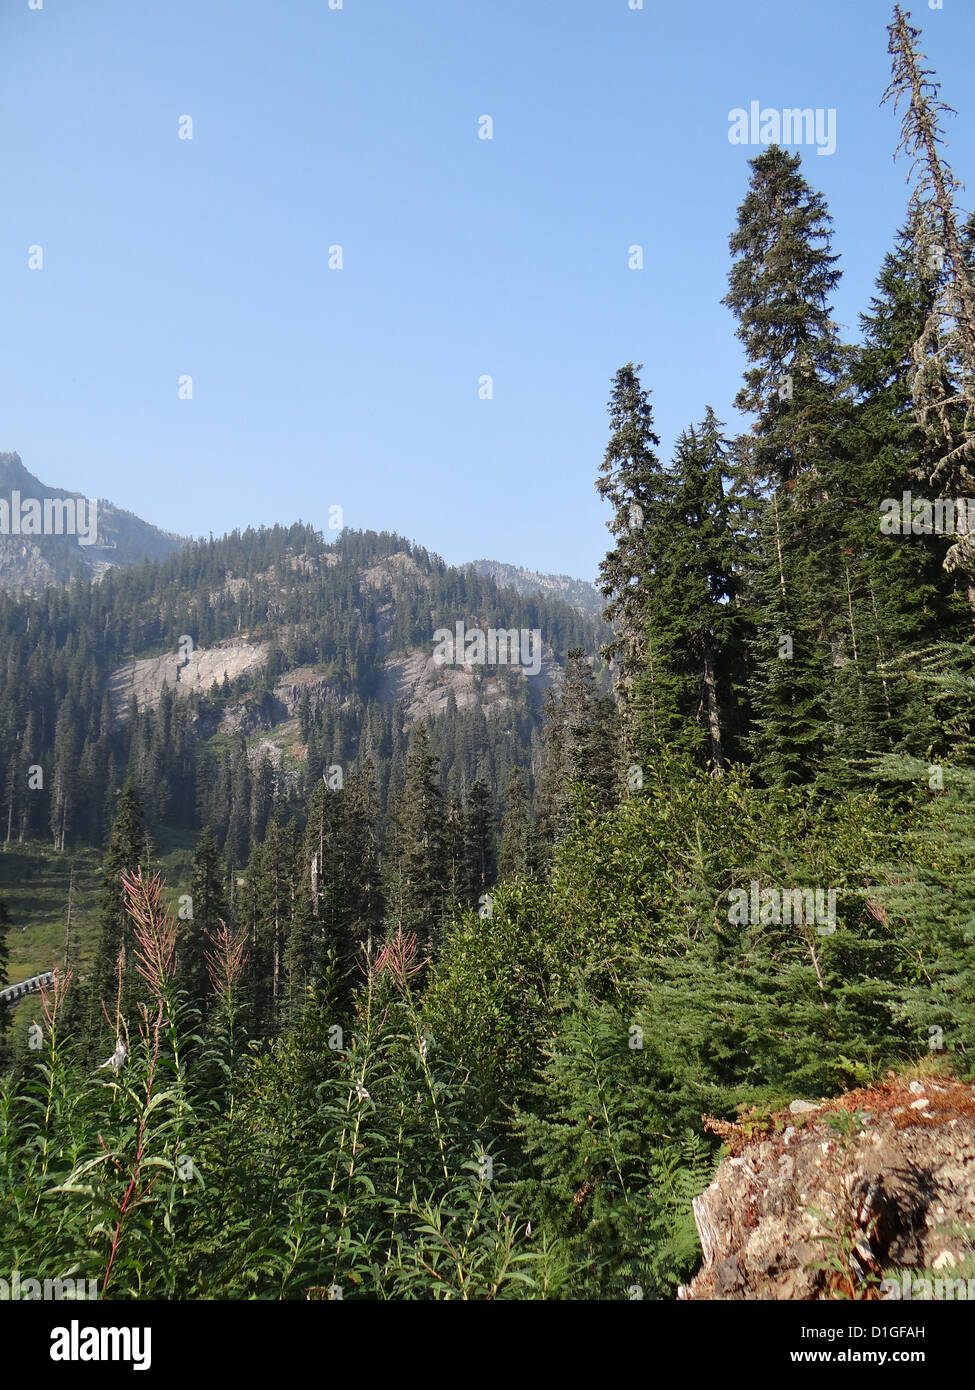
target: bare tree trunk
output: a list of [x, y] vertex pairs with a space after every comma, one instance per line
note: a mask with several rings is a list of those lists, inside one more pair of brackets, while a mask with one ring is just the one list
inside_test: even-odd
[[712, 770], [714, 775], [721, 775], [724, 770], [724, 761], [712, 648], [709, 643], [705, 648], [704, 661], [704, 683], [706, 695], [711, 752]]
[[75, 877], [74, 863], [72, 862], [69, 868], [69, 878], [67, 908], [64, 954], [64, 968], [66, 972], [69, 967], [70, 961], [70, 944], [72, 920]]
[[280, 958], [280, 936], [278, 914], [275, 908], [274, 952], [273, 967], [272, 1000], [275, 1006], [277, 1005], [279, 992]]
[[[884, 655], [879, 633], [879, 617], [877, 609], [875, 595], [872, 581], [868, 581], [875, 624], [875, 640], [877, 648], [879, 665], [883, 663]], [[887, 719], [891, 720], [892, 716], [890, 704], [888, 685], [885, 677], [881, 677]]]
[[786, 599], [786, 587], [784, 573], [780, 528], [779, 524], [778, 503], [776, 495], [774, 491], [772, 495], [773, 511], [775, 526], [776, 547], [778, 562], [780, 588], [783, 598]]

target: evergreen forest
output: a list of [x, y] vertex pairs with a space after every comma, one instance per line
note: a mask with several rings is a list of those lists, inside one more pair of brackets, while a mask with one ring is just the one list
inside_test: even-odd
[[[165, 558], [0, 601], [0, 987], [24, 978], [17, 959], [54, 974], [40, 991], [0, 1011], [0, 1267], [95, 1281], [103, 1299], [672, 1300], [702, 1261], [691, 1207], [722, 1157], [722, 1127], [915, 1067], [975, 1078], [975, 501], [975, 290], [975, 217], [963, 211], [945, 140], [950, 117], [908, 17], [897, 6], [889, 30], [891, 76], [885, 108], [908, 182], [901, 230], [877, 259], [875, 287], [853, 334], [833, 316], [840, 261], [829, 208], [802, 156], [772, 143], [745, 163], [736, 221], [714, 237], [727, 251], [727, 311], [746, 364], [736, 403], [748, 427], [730, 431], [706, 400], [663, 458], [644, 366], [628, 360], [608, 382], [607, 444], [592, 479], [610, 514], [601, 621], [555, 596], [519, 592], [390, 533], [277, 525], [186, 544]], [[539, 633], [540, 670], [474, 660], [430, 664], [440, 628]], [[22, 951], [30, 862], [60, 876], [47, 954]]]

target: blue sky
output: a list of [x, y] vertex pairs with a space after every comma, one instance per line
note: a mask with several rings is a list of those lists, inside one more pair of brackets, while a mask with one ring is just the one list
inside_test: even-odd
[[[0, 112], [4, 149], [0, 238], [0, 443], [45, 482], [108, 498], [165, 528], [192, 535], [300, 518], [325, 529], [332, 504], [350, 526], [401, 531], [456, 563], [483, 556], [593, 579], [609, 533], [593, 484], [607, 439], [606, 401], [615, 368], [632, 358], [652, 391], [663, 454], [709, 402], [732, 429], [743, 359], [726, 309], [727, 244], [755, 150], [728, 143], [728, 111], [739, 106], [836, 108], [837, 152], [802, 149], [805, 176], [828, 197], [843, 274], [835, 314], [851, 335], [906, 206], [906, 164], [892, 161], [899, 120], [878, 102], [888, 79], [888, 0], [645, 0], [641, 11], [621, 0], [344, 0], [339, 11], [323, 0], [42, 0], [0, 0]], [[970, 0], [914, 1], [913, 17], [957, 119], [949, 122], [949, 155], [958, 178], [975, 182], [975, 7]], [[628, 269], [628, 247], [643, 246], [645, 269]], [[28, 269], [28, 247], [43, 247], [43, 270]], [[328, 247], [342, 245], [343, 269], [328, 269]], [[493, 117], [493, 140], [478, 139], [480, 116]], [[192, 375], [193, 400], [178, 399], [179, 378]], [[182, 115], [193, 117], [193, 140], [177, 138]], [[478, 399], [481, 376], [493, 377], [493, 400]]]

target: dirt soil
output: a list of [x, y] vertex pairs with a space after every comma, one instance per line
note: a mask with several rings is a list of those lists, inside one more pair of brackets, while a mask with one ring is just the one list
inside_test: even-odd
[[747, 1114], [736, 1124], [704, 1118], [731, 1150], [709, 1187], [693, 1204], [704, 1257], [701, 1271], [677, 1296], [692, 1300], [813, 1299], [835, 1297], [882, 1298], [881, 1281], [890, 1269], [934, 1270], [948, 1276], [965, 1261], [971, 1266], [975, 1225], [975, 1087], [945, 1078], [914, 1080], [892, 1076], [887, 1082], [820, 1103], [795, 1101], [790, 1109], [766, 1118]]

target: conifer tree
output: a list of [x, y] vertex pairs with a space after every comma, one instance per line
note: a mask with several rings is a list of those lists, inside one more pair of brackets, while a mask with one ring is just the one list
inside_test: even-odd
[[[458, 793], [450, 796], [446, 804], [444, 823], [444, 842], [445, 886], [447, 896], [452, 902], [469, 904], [471, 899], [471, 873], [468, 852], [464, 812], [462, 800]], [[453, 780], [459, 780], [459, 775]]]
[[78, 765], [80, 749], [75, 704], [68, 695], [60, 704], [55, 732], [50, 811], [50, 824], [55, 851], [63, 852], [75, 818], [75, 805], [78, 782]]
[[312, 725], [312, 716], [309, 696], [307, 686], [302, 691], [299, 701], [298, 713], [299, 729], [302, 740], [307, 743]]
[[4, 783], [4, 799], [3, 803], [5, 828], [5, 843], [9, 844], [12, 838], [18, 806], [18, 788], [20, 784], [18, 780], [19, 757], [18, 752], [15, 748], [10, 754], [6, 764]]
[[320, 776], [312, 791], [301, 851], [301, 887], [294, 926], [288, 944], [286, 962], [287, 973], [292, 992], [303, 990], [317, 978], [323, 968], [328, 942], [333, 933], [335, 897], [334, 889], [338, 808], [338, 794], [329, 788], [325, 779]]
[[852, 358], [851, 377], [855, 395], [832, 451], [829, 489], [837, 501], [837, 536], [844, 593], [834, 627], [834, 675], [827, 706], [828, 730], [821, 786], [851, 785], [864, 777], [873, 780], [873, 760], [897, 749], [918, 755], [938, 738], [932, 709], [922, 689], [899, 671], [899, 657], [906, 651], [922, 652], [962, 631], [966, 613], [942, 567], [948, 542], [933, 532], [918, 534], [884, 531], [883, 513], [892, 502], [900, 506], [903, 494], [929, 493], [930, 447], [912, 409], [913, 347], [938, 293], [943, 272], [928, 254], [930, 235], [923, 210], [914, 209], [883, 262], [868, 312], [860, 316], [863, 341]]
[[877, 761], [876, 772], [882, 782], [914, 791], [918, 809], [896, 841], [900, 857], [871, 864], [869, 910], [897, 941], [897, 997], [891, 1013], [897, 1024], [912, 1033], [917, 1050], [949, 1051], [961, 1061], [975, 1050], [975, 967], [972, 960], [973, 923], [975, 919], [975, 881], [970, 868], [975, 852], [975, 773], [973, 769], [973, 730], [975, 726], [975, 683], [970, 646], [928, 657], [908, 678], [931, 688], [949, 727], [951, 746], [943, 763], [901, 755], [889, 755]]
[[229, 783], [228, 809], [229, 813], [225, 850], [228, 860], [232, 863], [244, 863], [247, 859], [251, 843], [251, 774], [245, 742], [241, 736], [227, 764]]
[[484, 781], [479, 777], [470, 790], [465, 821], [464, 856], [466, 871], [466, 892], [471, 905], [476, 905], [488, 888], [493, 885], [496, 874], [496, 841], [494, 825], [494, 813], [490, 791]]
[[[113, 1043], [117, 1009], [126, 1021], [140, 991], [132, 958], [132, 925], [125, 908], [125, 897], [121, 879], [122, 873], [134, 873], [141, 867], [148, 867], [149, 845], [141, 803], [130, 781], [121, 793], [103, 866], [102, 886], [98, 911], [98, 941], [89, 983], [85, 1047], [89, 1055], [107, 1040]], [[119, 991], [119, 965], [121, 957], [121, 995]], [[104, 1021], [103, 1006], [110, 1023]]]
[[379, 860], [376, 827], [379, 816], [373, 766], [367, 759], [339, 790], [330, 788], [322, 779], [312, 795], [301, 852], [301, 888], [298, 907], [288, 948], [287, 969], [292, 989], [321, 981], [328, 961], [337, 960], [341, 974], [352, 979], [356, 957], [362, 952], [368, 958], [382, 919]]
[[800, 173], [801, 158], [773, 145], [750, 162], [750, 188], [738, 212], [737, 227], [729, 242], [733, 260], [725, 303], [737, 318], [736, 335], [743, 344], [750, 365], [735, 403], [741, 411], [755, 415], [751, 468], [757, 477], [782, 484], [796, 479], [819, 463], [831, 429], [830, 409], [842, 356], [829, 309], [829, 298], [840, 278], [831, 249], [832, 221], [822, 195], [814, 192]]
[[545, 693], [543, 708], [543, 721], [535, 780], [535, 815], [538, 828], [540, 855], [543, 861], [548, 858], [548, 852], [555, 840], [559, 813], [560, 790], [563, 777], [565, 729], [561, 714], [559, 697], [553, 687]]
[[843, 354], [830, 316], [829, 297], [839, 278], [831, 248], [831, 219], [822, 196], [813, 191], [799, 172], [800, 158], [773, 145], [750, 162], [751, 181], [729, 244], [733, 257], [726, 303], [738, 320], [737, 334], [751, 363], [735, 405], [756, 416], [751, 435], [738, 446], [737, 485], [745, 506], [751, 510], [749, 580], [753, 603], [752, 676], [749, 693], [755, 723], [750, 743], [764, 779], [775, 786], [804, 779], [822, 758], [824, 712], [831, 672], [830, 623], [841, 601], [828, 475], [831, 446], [837, 430]]
[[668, 477], [669, 489], [660, 562], [648, 588], [644, 651], [649, 655], [633, 692], [638, 724], [636, 753], [640, 763], [653, 763], [664, 750], [720, 773], [737, 750], [738, 723], [736, 687], [742, 679], [741, 618], [737, 603], [737, 560], [732, 505], [725, 490], [727, 448], [714, 413], [709, 407], [702, 423], [682, 433]]
[[254, 772], [251, 785], [250, 829], [252, 843], [257, 844], [263, 840], [274, 805], [275, 791], [275, 777], [274, 768], [266, 748], [261, 754]]
[[663, 472], [655, 451], [660, 441], [654, 430], [650, 393], [641, 386], [639, 375], [643, 365], [630, 362], [617, 371], [608, 405], [612, 431], [595, 486], [601, 497], [613, 506], [613, 515], [607, 523], [615, 542], [600, 565], [600, 589], [609, 601], [603, 617], [614, 627], [614, 637], [603, 649], [603, 657], [617, 663], [617, 688], [622, 710], [621, 731], [625, 759], [632, 742], [631, 708], [633, 684], [644, 663], [643, 644], [645, 625], [646, 585], [654, 567], [654, 552], [660, 538], [661, 510], [665, 494]]
[[523, 775], [520, 769], [516, 768], [511, 771], [506, 793], [506, 808], [502, 820], [498, 859], [498, 874], [501, 879], [518, 876], [527, 877], [537, 873], [539, 866], [539, 853], [537, 841], [537, 834]]
[[543, 764], [539, 780], [539, 828], [551, 845], [563, 839], [576, 822], [579, 793], [598, 811], [608, 811], [618, 798], [619, 776], [618, 753], [620, 735], [612, 698], [599, 694], [596, 681], [584, 649], [574, 648], [568, 652], [560, 693], [547, 701]]
[[269, 826], [266, 838], [251, 854], [237, 910], [239, 924], [247, 934], [248, 958], [245, 977], [252, 1001], [255, 1027], [260, 1035], [270, 1035], [277, 1031], [286, 997], [285, 959], [293, 927], [299, 912], [300, 880], [298, 847], [293, 823], [284, 821], [280, 812], [276, 811]]
[[395, 803], [387, 847], [386, 904], [389, 925], [393, 928], [400, 923], [405, 933], [414, 933], [430, 948], [437, 948], [442, 930], [446, 895], [446, 869], [444, 849], [444, 807], [438, 779], [437, 760], [430, 752], [430, 738], [425, 724], [417, 723], [414, 728], [406, 763], [405, 784]]
[[343, 904], [344, 911], [343, 928], [349, 950], [363, 950], [369, 958], [383, 919], [383, 907], [378, 830], [380, 810], [377, 794], [375, 769], [371, 759], [365, 758], [360, 762], [343, 791], [343, 815], [341, 829]]
[[[938, 454], [928, 478], [941, 497], [959, 497], [975, 490], [975, 274], [955, 201], [960, 186], [938, 148], [944, 144], [943, 116], [954, 112], [940, 100], [940, 86], [922, 64], [924, 56], [918, 49], [919, 30], [910, 25], [901, 5], [895, 5], [893, 22], [888, 28], [893, 75], [883, 100], [905, 105], [899, 148], [920, 174], [911, 196], [911, 210], [922, 214], [920, 222], [932, 232], [926, 251], [944, 271], [941, 286], [913, 348], [912, 395], [917, 418]], [[965, 531], [946, 552], [946, 568], [965, 572], [968, 602], [975, 616], [975, 538]]]
[[193, 917], [181, 919], [178, 941], [179, 980], [194, 1005], [202, 1009], [209, 992], [206, 954], [222, 924], [228, 924], [229, 915], [226, 896], [225, 879], [216, 842], [209, 826], [204, 826], [193, 859], [190, 897]]

